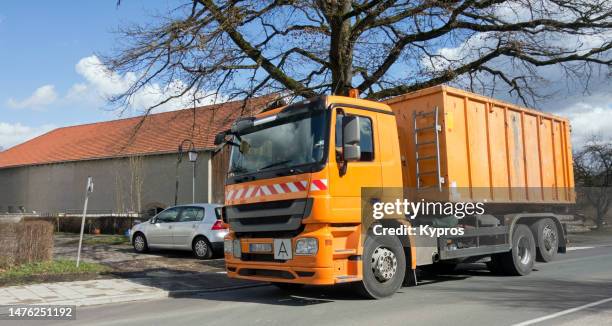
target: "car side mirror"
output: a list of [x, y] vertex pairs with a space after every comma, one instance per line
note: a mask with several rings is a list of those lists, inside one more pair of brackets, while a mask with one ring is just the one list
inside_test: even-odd
[[151, 218], [150, 221], [151, 224], [156, 224], [156, 218]]
[[360, 134], [360, 118], [357, 116], [344, 116], [342, 120], [342, 136], [343, 158], [344, 162], [356, 161], [360, 160], [361, 156], [360, 141], [361, 132]]

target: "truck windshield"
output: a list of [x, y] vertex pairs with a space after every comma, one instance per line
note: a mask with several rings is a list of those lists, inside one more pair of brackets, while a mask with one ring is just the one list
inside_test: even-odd
[[255, 126], [241, 133], [239, 141], [237, 136], [235, 142], [241, 145], [232, 147], [229, 172], [230, 176], [236, 176], [258, 172], [284, 168], [290, 168], [321, 162], [324, 156], [327, 114], [323, 111], [296, 115]]

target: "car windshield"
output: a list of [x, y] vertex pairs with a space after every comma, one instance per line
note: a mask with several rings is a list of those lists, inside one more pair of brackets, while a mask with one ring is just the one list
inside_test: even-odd
[[244, 132], [235, 140], [239, 145], [232, 148], [229, 175], [234, 176], [268, 170], [293, 167], [320, 162], [324, 156], [325, 133], [327, 124], [325, 111], [296, 115], [255, 126]]

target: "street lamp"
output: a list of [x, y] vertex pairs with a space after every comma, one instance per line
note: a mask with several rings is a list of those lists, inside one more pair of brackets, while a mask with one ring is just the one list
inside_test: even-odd
[[178, 199], [179, 177], [179, 166], [182, 161], [184, 152], [183, 148], [186, 142], [189, 146], [188, 149], [188, 158], [191, 163], [193, 167], [192, 190], [192, 203], [195, 203], [195, 196], [196, 174], [196, 165], [198, 154], [196, 150], [195, 145], [191, 139], [185, 139], [179, 144], [178, 149], [178, 155], [176, 169], [175, 195], [174, 202], [177, 206]]
[[193, 171], [192, 186], [192, 203], [195, 203], [195, 197], [196, 177], [196, 165], [198, 154], [195, 150], [195, 146], [189, 150], [188, 155], [189, 160], [192, 164]]

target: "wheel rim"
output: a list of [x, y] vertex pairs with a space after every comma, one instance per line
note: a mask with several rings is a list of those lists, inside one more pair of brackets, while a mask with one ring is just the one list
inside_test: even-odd
[[372, 270], [376, 279], [380, 282], [383, 283], [388, 281], [394, 277], [397, 271], [397, 258], [393, 252], [387, 248], [381, 247], [377, 247], [374, 251], [372, 255]]
[[518, 242], [517, 249], [518, 247], [518, 256], [521, 263], [521, 264], [526, 265], [530, 262], [532, 256], [531, 249], [529, 245], [529, 241], [530, 240], [525, 237], [521, 237]]
[[136, 249], [140, 251], [144, 249], [144, 240], [141, 236], [137, 236], [134, 241], [134, 245]]
[[195, 249], [196, 255], [200, 256], [204, 256], [206, 255], [208, 251], [208, 247], [205, 241], [203, 240], [198, 240], [195, 245]]
[[544, 248], [547, 252], [553, 251], [554, 247], [556, 246], [557, 240], [557, 235], [555, 231], [550, 225], [546, 225], [543, 229], [542, 235]]

